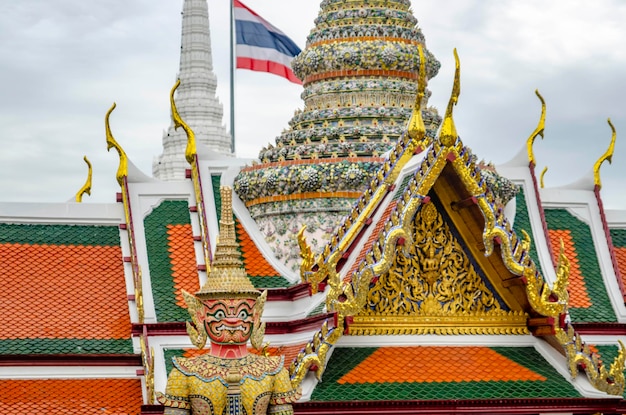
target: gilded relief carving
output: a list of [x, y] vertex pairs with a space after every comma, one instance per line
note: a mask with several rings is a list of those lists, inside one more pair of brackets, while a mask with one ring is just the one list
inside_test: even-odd
[[482, 313], [501, 310], [501, 306], [473, 268], [467, 256], [434, 205], [430, 203], [425, 205], [417, 215], [412, 226], [412, 231], [415, 244], [409, 248], [409, 256], [398, 254], [389, 272], [381, 275], [378, 281], [368, 292], [367, 314], [416, 315], [427, 315], [469, 313]]

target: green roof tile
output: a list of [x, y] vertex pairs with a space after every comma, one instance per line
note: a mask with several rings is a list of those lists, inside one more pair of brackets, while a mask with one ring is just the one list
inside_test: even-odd
[[[212, 175], [211, 178], [215, 204], [216, 208], [216, 212], [215, 213], [217, 217], [217, 220], [219, 224], [221, 217], [221, 196], [220, 189], [221, 175]], [[207, 215], [208, 217], [208, 212]]]
[[87, 245], [110, 246], [120, 246], [120, 240], [118, 226], [67, 225], [43, 225], [21, 224], [10, 224], [2, 223], [0, 226], [0, 243], [36, 244], [61, 245]]
[[144, 219], [144, 225], [152, 288], [155, 305], [157, 320], [161, 322], [185, 321], [189, 318], [187, 310], [177, 305], [175, 296], [172, 265], [170, 259], [167, 229], [167, 225], [185, 225], [190, 223], [188, 204], [187, 200], [169, 200], [163, 202]]
[[172, 360], [173, 357], [182, 357], [184, 354], [185, 350], [183, 349], [164, 349], [164, 360], [166, 368], [166, 372], [168, 375], [171, 371], [173, 367]]
[[622, 248], [626, 247], [626, 229], [610, 229], [610, 233], [613, 244], [616, 247]]
[[312, 311], [307, 314], [307, 317], [311, 317], [323, 314], [324, 312], [325, 305], [326, 305], [324, 301], [322, 301], [319, 305], [315, 307]]
[[128, 339], [115, 339], [105, 340], [83, 339], [11, 339], [9, 340], [0, 340], [0, 355], [33, 354], [133, 354], [132, 340]]
[[402, 180], [402, 181], [396, 190], [394, 195], [392, 201], [396, 201], [400, 199], [406, 189], [407, 186], [410, 181], [414, 176], [411, 174], [407, 174]]
[[[574, 387], [551, 366], [544, 359], [533, 347], [496, 347], [490, 349], [547, 379], [540, 381], [505, 381], [419, 382], [349, 383], [341, 384], [337, 381], [374, 353], [378, 348], [369, 348], [336, 348], [329, 362], [322, 382], [318, 384], [311, 397], [311, 401], [333, 401], [402, 400], [412, 399], [429, 400], [472, 399], [581, 397]], [[426, 366], [426, 362], [417, 362], [421, 366]], [[472, 363], [480, 366], [480, 361]]]
[[615, 314], [608, 296], [599, 264], [589, 225], [579, 219], [564, 209], [545, 209], [545, 215], [549, 230], [569, 230], [575, 247], [581, 274], [585, 284], [586, 291], [592, 303], [591, 307], [586, 308], [580, 307], [571, 307], [569, 311], [573, 322], [617, 322]]
[[534, 263], [540, 265], [536, 249], [537, 244], [533, 232], [530, 220], [526, 198], [523, 186], [519, 186], [519, 191], [516, 197], [516, 210], [514, 224], [513, 228], [516, 234], [519, 238], [523, 238], [522, 230], [527, 232], [533, 242], [530, 248], [530, 256]]

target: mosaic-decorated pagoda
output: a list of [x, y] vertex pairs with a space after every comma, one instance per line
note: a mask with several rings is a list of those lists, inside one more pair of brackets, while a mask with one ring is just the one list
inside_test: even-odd
[[[319, 251], [370, 181], [384, 160], [384, 154], [392, 148], [402, 134], [415, 102], [418, 61], [417, 46], [425, 44], [425, 40], [410, 9], [410, 0], [392, 0], [388, 1], [323, 1], [313, 29], [307, 39], [305, 49], [293, 61], [294, 72], [303, 82], [304, 108], [295, 112], [288, 128], [271, 144], [259, 151], [259, 164], [243, 168], [235, 181], [235, 190], [248, 209], [277, 257], [293, 270], [297, 268], [299, 257], [296, 235], [303, 223], [308, 226], [304, 234], [315, 253]], [[424, 96], [424, 115], [431, 138], [439, 125], [440, 119], [435, 109], [425, 107], [428, 99]], [[440, 64], [428, 50], [424, 49], [428, 78], [437, 75]]]
[[[558, 188], [545, 188], [535, 165], [535, 138], [542, 134], [546, 121], [544, 100], [537, 128], [519, 140], [520, 154], [501, 166], [486, 164], [470, 151], [471, 136], [461, 139], [454, 122], [454, 108], [461, 95], [461, 66], [459, 57], [451, 91], [433, 91], [450, 97], [444, 118], [427, 109], [427, 80], [438, 66], [425, 49], [407, 1], [324, 1], [305, 50], [294, 65], [304, 79], [305, 109], [279, 139], [290, 136], [290, 142], [263, 150], [258, 165], [246, 166], [237, 158], [207, 156], [178, 103], [184, 80], [171, 91], [173, 125], [185, 138], [185, 181], [161, 181], [147, 178], [133, 166], [117, 139], [113, 108], [106, 114], [106, 145], [119, 156], [117, 203], [0, 204], [0, 281], [5, 291], [0, 309], [0, 413], [54, 413], [163, 414], [214, 413], [207, 402], [229, 403], [229, 413], [255, 413], [267, 403], [289, 414], [371, 414], [375, 413], [626, 414], [624, 369], [626, 332], [626, 210], [603, 209], [601, 171], [613, 156], [616, 131], [598, 132], [597, 162], [577, 182]], [[384, 123], [389, 147], [366, 154], [320, 154], [291, 159], [274, 152], [295, 150], [299, 132], [344, 126], [349, 132], [363, 125], [372, 127], [374, 119], [356, 117], [347, 104], [323, 121], [301, 121], [299, 116], [313, 117], [315, 100], [359, 97], [355, 91], [324, 90], [377, 77], [351, 74], [314, 79], [332, 59], [313, 70], [303, 63], [310, 51], [345, 47], [377, 18], [381, 33], [358, 45], [417, 35], [411, 75], [392, 82], [406, 83], [406, 91], [392, 90], [385, 102], [405, 103], [402, 115], [375, 118]], [[318, 211], [303, 206], [292, 215], [304, 218], [295, 231], [299, 258], [295, 271], [271, 245], [251, 200], [226, 188], [254, 179], [255, 170], [271, 175], [279, 165], [295, 173], [301, 167], [340, 165], [345, 160], [362, 170], [368, 157], [378, 159], [347, 199], [355, 199], [327, 236], [301, 230]], [[231, 329], [205, 333], [222, 317], [211, 309], [213, 300], [254, 311], [229, 316]], [[250, 385], [280, 376], [280, 389], [251, 400]], [[383, 143], [383, 138], [373, 132], [357, 143]], [[219, 339], [240, 331], [250, 336], [228, 343]], [[193, 381], [201, 392], [191, 397], [183, 385]], [[363, 109], [390, 109], [381, 102], [363, 105]], [[333, 145], [341, 143], [341, 136], [327, 139]], [[311, 138], [304, 148], [316, 148]]]

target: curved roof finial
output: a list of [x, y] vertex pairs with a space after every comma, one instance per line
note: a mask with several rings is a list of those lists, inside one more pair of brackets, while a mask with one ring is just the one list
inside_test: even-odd
[[609, 147], [603, 155], [598, 159], [594, 165], [593, 169], [594, 175], [594, 185], [601, 189], [600, 168], [603, 162], [606, 160], [610, 163], [612, 163], [612, 157], [614, 153], [614, 150], [616, 138], [616, 131], [609, 117], [607, 121], [612, 131], [612, 136], [611, 141]]
[[451, 147], [457, 141], [458, 136], [453, 118], [453, 107], [457, 104], [460, 93], [460, 63], [456, 48], [454, 49], [455, 65], [455, 77], [451, 96], [447, 108], [444, 120], [441, 128], [440, 137], [440, 142], [447, 147]]
[[195, 135], [191, 128], [183, 121], [179, 114], [175, 103], [174, 96], [175, 92], [182, 82], [178, 79], [171, 91], [170, 96], [171, 111], [175, 129], [182, 127], [186, 134], [188, 139], [187, 146], [185, 152], [185, 157], [188, 163], [192, 164], [197, 153], [196, 150], [196, 146]]
[[82, 201], [83, 194], [87, 193], [85, 194], [91, 195], [92, 179], [92, 166], [86, 155], [84, 157], [84, 161], [85, 161], [88, 167], [88, 175], [85, 183], [77, 193], [75, 197], [75, 199], [77, 203], [81, 203]]
[[549, 167], [545, 166], [540, 175], [540, 188], [544, 188], [544, 177], [548, 170], [548, 168]]
[[545, 101], [539, 91], [535, 89], [535, 93], [540, 100], [542, 105], [542, 109], [540, 119], [538, 124], [536, 128], [530, 136], [527, 141], [527, 148], [528, 156], [530, 164], [534, 167], [536, 165], [536, 161], [534, 155], [533, 148], [534, 142], [537, 136], [541, 136], [542, 140], [544, 138], [544, 134], [546, 111], [546, 106]]
[[111, 107], [107, 112], [105, 116], [105, 128], [106, 134], [107, 150], [114, 148], [116, 149], [119, 155], [120, 161], [116, 176], [119, 185], [123, 187], [123, 180], [128, 174], [128, 159], [126, 154], [122, 148], [118, 143], [113, 136], [111, 132], [109, 121], [110, 115], [116, 107], [116, 102]]
[[421, 111], [422, 102], [424, 98], [427, 80], [426, 75], [426, 64], [422, 45], [418, 44], [419, 64], [419, 70], [417, 94], [412, 115], [409, 122], [408, 131], [409, 136], [414, 140], [420, 140], [425, 136], [426, 130], [422, 115], [422, 109]]

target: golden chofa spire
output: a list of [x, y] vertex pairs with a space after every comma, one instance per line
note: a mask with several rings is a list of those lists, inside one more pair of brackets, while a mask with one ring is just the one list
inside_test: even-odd
[[607, 162], [612, 163], [612, 157], [614, 152], [616, 137], [616, 131], [609, 117], [607, 121], [611, 129], [612, 133], [611, 141], [609, 147], [603, 155], [598, 159], [594, 165], [593, 169], [594, 175], [594, 183], [599, 189], [602, 186], [600, 176], [600, 168], [604, 161], [609, 161]]
[[456, 48], [454, 49], [455, 65], [455, 75], [452, 93], [448, 104], [445, 116], [440, 133], [440, 141], [444, 146], [449, 147], [453, 146], [457, 140], [458, 136], [453, 117], [453, 110], [455, 105], [457, 104], [460, 93], [460, 63]]
[[202, 300], [220, 298], [256, 298], [261, 294], [252, 284], [248, 278], [239, 254], [235, 233], [235, 227], [232, 210], [232, 188], [224, 186], [220, 190], [222, 203], [220, 225], [220, 235], [207, 281], [196, 296]]
[[116, 107], [115, 101], [107, 112], [105, 116], [105, 126], [107, 149], [109, 152], [111, 148], [115, 148], [118, 153], [120, 160], [118, 169], [116, 174], [116, 178], [120, 186], [123, 186], [124, 178], [128, 176], [128, 158], [125, 152], [113, 136], [111, 130], [109, 120], [111, 114]]
[[533, 167], [537, 164], [534, 156], [533, 146], [536, 138], [540, 136], [542, 140], [544, 137], [545, 122], [546, 116], [546, 104], [544, 99], [537, 89], [535, 93], [541, 102], [541, 114], [540, 119], [536, 128], [530, 136], [527, 141], [527, 150], [529, 162]]
[[85, 183], [77, 193], [76, 192], [75, 201], [78, 203], [82, 203], [82, 198], [85, 193], [91, 196], [92, 178], [92, 165], [85, 154], [84, 160], [88, 167], [88, 173], [87, 178]]
[[422, 46], [420, 43], [418, 47], [419, 63], [420, 61], [419, 70], [418, 83], [416, 101], [415, 99], [414, 109], [408, 125], [408, 133], [412, 140], [422, 140], [426, 132], [426, 130], [422, 115], [422, 102], [425, 96], [426, 85], [427, 81], [425, 59]]

